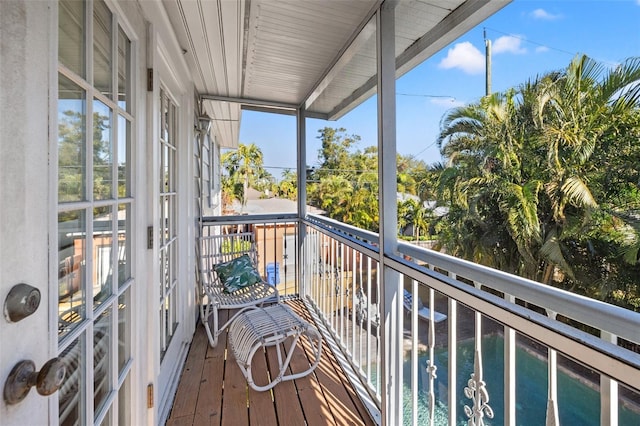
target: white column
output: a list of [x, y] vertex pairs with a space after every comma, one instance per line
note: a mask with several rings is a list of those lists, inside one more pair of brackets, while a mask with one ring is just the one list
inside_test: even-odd
[[[304, 107], [300, 107], [297, 111], [296, 121], [297, 125], [297, 203], [298, 218], [302, 220], [306, 215], [306, 120]], [[297, 273], [297, 280], [300, 286], [299, 293], [301, 297], [305, 297], [308, 293], [307, 285], [304, 279], [309, 279], [307, 276], [313, 263], [309, 253], [304, 253], [306, 233], [306, 228], [298, 221], [298, 240], [296, 265], [298, 266]]]
[[395, 1], [385, 1], [378, 10], [376, 38], [377, 44], [378, 108], [378, 177], [379, 181], [380, 251], [379, 263], [382, 270], [382, 347], [382, 389], [382, 425], [397, 425], [402, 423], [402, 310], [402, 301], [399, 274], [384, 265], [385, 256], [393, 254], [397, 251], [397, 220], [396, 137], [395, 72]]

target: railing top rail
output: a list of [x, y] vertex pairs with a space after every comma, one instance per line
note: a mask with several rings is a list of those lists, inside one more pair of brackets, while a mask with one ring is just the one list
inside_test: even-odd
[[635, 343], [640, 343], [640, 313], [634, 312], [627, 309], [583, 296], [481, 265], [428, 249], [405, 243], [400, 243], [398, 248], [401, 253], [451, 272], [489, 287], [542, 307], [552, 312], [557, 313], [601, 330], [606, 331]]
[[507, 326], [581, 362], [632, 388], [637, 388], [640, 381], [640, 354], [634, 353], [609, 342], [516, 304], [507, 301], [499, 297], [422, 267], [416, 268], [415, 264], [398, 256], [384, 258], [389, 267], [418, 281], [422, 282], [449, 297]]
[[[547, 309], [549, 313], [556, 313], [636, 343], [640, 343], [640, 313], [543, 284], [445, 254], [400, 241], [397, 247], [400, 253], [443, 269], [465, 278]], [[360, 229], [322, 216], [308, 214], [302, 222], [333, 235], [342, 242], [368, 255], [377, 257], [376, 247], [368, 247], [361, 240], [374, 245], [378, 242], [378, 234]], [[294, 221], [300, 220], [294, 213], [284, 215], [256, 215], [209, 217], [203, 219], [203, 224], [232, 224], [261, 222]], [[412, 266], [419, 271], [425, 269], [416, 265]], [[438, 273], [436, 276], [445, 277]]]
[[323, 216], [308, 214], [305, 219], [309, 223], [322, 225], [326, 228], [332, 228], [341, 232], [355, 236], [363, 240], [376, 243], [379, 243], [379, 235], [376, 233], [364, 230]]
[[206, 216], [202, 218], [201, 223], [204, 225], [233, 225], [249, 223], [275, 223], [294, 222], [299, 221], [298, 215], [294, 213], [282, 213], [278, 214], [250, 215], [224, 216]]

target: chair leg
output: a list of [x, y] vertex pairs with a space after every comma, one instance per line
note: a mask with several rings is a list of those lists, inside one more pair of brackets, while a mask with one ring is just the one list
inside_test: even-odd
[[[206, 308], [201, 308], [201, 320], [206, 331], [210, 346], [213, 348], [217, 346], [219, 333], [218, 328], [218, 309], [210, 304], [207, 304]], [[210, 326], [209, 321], [210, 316], [213, 316], [213, 331]]]

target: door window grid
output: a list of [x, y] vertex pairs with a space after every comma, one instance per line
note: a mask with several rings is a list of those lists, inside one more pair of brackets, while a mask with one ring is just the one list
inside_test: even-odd
[[[131, 111], [131, 42], [103, 0], [82, 2], [61, 0], [59, 6], [59, 99], [58, 181], [59, 215], [58, 235], [59, 355], [65, 361], [68, 376], [59, 394], [59, 424], [107, 424], [127, 418], [129, 398], [118, 396], [119, 391], [129, 392], [130, 350], [131, 341], [130, 318], [131, 254], [129, 237], [131, 233], [131, 199], [130, 164], [132, 116]], [[118, 93], [114, 100], [113, 87], [118, 87]]]
[[160, 157], [160, 165], [159, 208], [160, 212], [159, 237], [160, 242], [159, 251], [160, 271], [159, 278], [160, 300], [159, 317], [161, 334], [160, 339], [160, 356], [162, 361], [170, 343], [178, 324], [177, 317], [177, 258], [177, 191], [176, 149], [178, 114], [178, 109], [165, 90], [161, 88], [160, 95]]

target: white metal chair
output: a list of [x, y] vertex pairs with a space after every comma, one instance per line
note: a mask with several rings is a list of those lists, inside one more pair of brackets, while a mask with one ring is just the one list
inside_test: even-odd
[[[246, 254], [250, 257], [254, 267], [257, 266], [257, 251], [253, 233], [248, 231], [240, 233], [206, 236], [200, 237], [201, 248], [200, 259], [201, 264], [200, 273], [200, 293], [201, 297], [200, 310], [200, 317], [207, 333], [210, 345], [215, 348], [218, 341], [218, 337], [233, 321], [242, 311], [237, 313], [221, 326], [219, 324], [219, 309], [238, 309], [270, 303], [280, 303], [280, 298], [277, 289], [263, 280], [230, 293], [226, 292], [223, 284], [215, 270], [215, 266], [232, 260]], [[210, 319], [212, 315], [213, 328], [210, 325]]]

